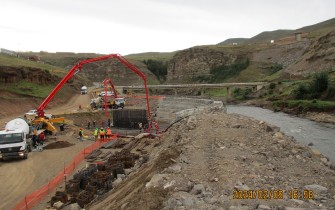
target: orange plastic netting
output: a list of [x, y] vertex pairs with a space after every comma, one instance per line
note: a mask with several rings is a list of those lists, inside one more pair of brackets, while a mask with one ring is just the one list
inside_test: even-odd
[[37, 190], [25, 196], [13, 209], [16, 210], [25, 210], [33, 208], [37, 203], [44, 199], [46, 195], [47, 195], [60, 184], [64, 181], [65, 177], [74, 171], [77, 165], [79, 165], [84, 159], [87, 155], [91, 153], [102, 145], [109, 141], [117, 139], [117, 133], [110, 138], [106, 139], [103, 141], [97, 141], [94, 143], [88, 146], [78, 153], [69, 164], [65, 167], [48, 183], [43, 186]]

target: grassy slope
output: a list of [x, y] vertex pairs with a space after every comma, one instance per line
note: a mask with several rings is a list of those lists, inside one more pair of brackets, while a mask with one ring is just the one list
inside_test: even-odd
[[261, 68], [262, 64], [258, 62], [251, 62], [247, 69], [243, 70], [236, 76], [232, 78], [230, 78], [225, 82], [248, 82], [259, 81], [263, 81], [269, 76], [269, 72], [266, 70]]
[[334, 101], [330, 101], [312, 100], [287, 100], [283, 101], [275, 101], [273, 104], [274, 107], [282, 107], [293, 108], [297, 108], [301, 111], [299, 112], [316, 111], [331, 111], [335, 109], [335, 103]]
[[55, 70], [56, 70], [56, 72], [64, 71], [64, 69], [60, 67], [55, 66], [39, 62], [31, 61], [28, 60], [23, 58], [19, 58], [2, 54], [0, 54], [0, 66], [20, 67], [24, 66], [27, 67], [38, 68], [44, 70], [49, 70], [50, 72], [50, 73]]
[[141, 61], [150, 59], [155, 60], [167, 61], [171, 59], [175, 54], [177, 51], [173, 52], [150, 52], [134, 54], [130, 54], [125, 56], [125, 58], [134, 60]]
[[51, 92], [55, 85], [51, 84], [43, 85], [22, 80], [16, 83], [13, 83], [1, 88], [3, 90], [7, 90], [7, 91], [21, 95], [30, 96], [40, 98], [45, 98]]
[[313, 31], [317, 31], [321, 29], [330, 28], [334, 28], [335, 26], [335, 18], [333, 18], [328, 20], [327, 20], [319, 23], [308, 26], [303, 27], [296, 30], [297, 31], [309, 32]]
[[[0, 90], [4, 90], [10, 92], [21, 95], [35, 97], [40, 98], [44, 98], [48, 96], [48, 95], [57, 84], [45, 84], [45, 85], [33, 83], [29, 81], [21, 80], [21, 81], [4, 85], [4, 84], [0, 85]], [[42, 71], [49, 70], [50, 74], [61, 78], [68, 72], [66, 70], [60, 67], [47, 64], [40, 62], [30, 61], [26, 59], [0, 54], [0, 66], [6, 66], [19, 68], [23, 67], [38, 68]], [[64, 92], [70, 92], [72, 91], [70, 87], [64, 86]]]
[[263, 32], [245, 41], [245, 43], [254, 43], [267, 42], [267, 41], [279, 39], [294, 34], [294, 30], [276, 30], [274, 31], [269, 31]]
[[218, 45], [227, 45], [231, 44], [236, 43], [240, 44], [243, 43], [249, 39], [247, 38], [232, 38], [228, 39], [222, 42], [218, 43]]
[[76, 63], [81, 60], [101, 56], [100, 54], [88, 53], [81, 53], [61, 52], [54, 53], [44, 52], [24, 52], [26, 53], [21, 53], [25, 56], [29, 56], [36, 55], [40, 57], [43, 61], [51, 65], [58, 66], [62, 67], [63, 68], [71, 67]]

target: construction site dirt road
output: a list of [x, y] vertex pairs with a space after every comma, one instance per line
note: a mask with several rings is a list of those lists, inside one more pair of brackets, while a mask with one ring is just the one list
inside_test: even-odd
[[[0, 209], [10, 209], [14, 207], [17, 202], [24, 198], [24, 196], [44, 185], [59, 173], [60, 169], [67, 163], [70, 162], [75, 155], [86, 146], [91, 143], [90, 141], [78, 142], [77, 135], [77, 129], [64, 133], [58, 132], [57, 136], [47, 136], [47, 143], [51, 143], [57, 140], [67, 141], [74, 144], [73, 146], [66, 148], [50, 150], [44, 150], [41, 152], [33, 152], [29, 153], [29, 158], [26, 160], [18, 160], [4, 161], [0, 162], [0, 197], [2, 198], [0, 204]], [[69, 102], [63, 106], [49, 109], [50, 113], [57, 114], [74, 112], [78, 112], [79, 105], [88, 105], [90, 101], [89, 95], [78, 95], [69, 100]], [[1, 125], [3, 125], [10, 120], [19, 116], [23, 116], [26, 110], [18, 109], [16, 113], [0, 120]]]

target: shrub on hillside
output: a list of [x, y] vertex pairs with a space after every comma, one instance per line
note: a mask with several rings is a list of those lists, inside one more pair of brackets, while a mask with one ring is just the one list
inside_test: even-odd
[[269, 87], [272, 91], [276, 86], [276, 84], [274, 83], [270, 83]]
[[210, 70], [210, 72], [212, 75], [211, 80], [208, 82], [221, 82], [226, 79], [238, 75], [240, 72], [248, 67], [250, 63], [249, 59], [247, 58], [248, 59], [243, 59], [239, 60], [234, 63], [230, 65], [222, 65], [214, 68]]
[[320, 98], [322, 95], [322, 98], [330, 98], [334, 97], [335, 93], [335, 89], [330, 80], [327, 73], [323, 72], [321, 73], [317, 73], [313, 76], [313, 80], [307, 86], [303, 84], [301, 84], [293, 91], [295, 99], [313, 99]]
[[329, 78], [327, 73], [323, 72], [321, 73], [317, 73], [314, 75], [312, 83], [310, 85], [310, 90], [313, 98], [319, 98], [321, 95], [323, 93], [328, 89], [329, 85]]
[[167, 71], [167, 63], [162, 61], [149, 59], [148, 60], [144, 60], [143, 63], [146, 64], [148, 69], [156, 76], [158, 80], [163, 81], [167, 80], [166, 79]]
[[273, 74], [283, 69], [283, 65], [281, 64], [275, 63], [271, 65], [269, 70], [271, 75], [272, 74]]
[[333, 98], [335, 95], [335, 88], [334, 87], [330, 82], [327, 90], [327, 97], [329, 98]]
[[233, 96], [238, 99], [243, 99], [241, 100], [247, 99], [249, 95], [252, 91], [250, 88], [243, 89], [239, 88], [235, 88], [233, 92]]
[[297, 89], [294, 90], [294, 93], [295, 99], [304, 99], [307, 93], [308, 95], [309, 91], [307, 87], [303, 84], [299, 84], [299, 87], [298, 85]]

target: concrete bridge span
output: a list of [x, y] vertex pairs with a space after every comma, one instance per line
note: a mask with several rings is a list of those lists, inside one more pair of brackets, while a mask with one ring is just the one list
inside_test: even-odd
[[[263, 82], [249, 82], [247, 83], [228, 83], [206, 84], [177, 84], [155, 85], [147, 85], [148, 89], [152, 91], [157, 90], [170, 89], [174, 90], [175, 95], [179, 94], [178, 93], [178, 90], [183, 89], [188, 89], [192, 88], [197, 89], [201, 91], [201, 95], [203, 95], [207, 89], [219, 89], [226, 88], [228, 96], [231, 96], [232, 89], [237, 87], [244, 88], [251, 88], [253, 92], [257, 92], [258, 91], [267, 85], [269, 83]], [[144, 85], [140, 85], [138, 86], [119, 86], [115, 87], [119, 90], [122, 90], [123, 93], [127, 93], [129, 91], [143, 91], [144, 89]]]

